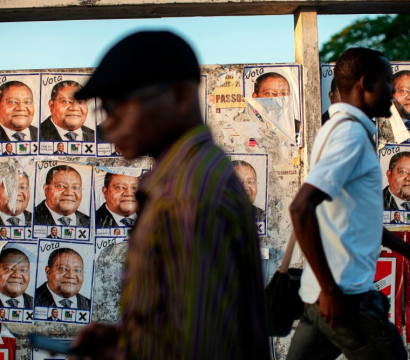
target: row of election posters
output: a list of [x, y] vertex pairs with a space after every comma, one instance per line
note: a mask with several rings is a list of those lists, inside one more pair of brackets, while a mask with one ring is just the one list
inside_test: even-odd
[[0, 253], [0, 322], [29, 323], [37, 321], [83, 324], [89, 323], [91, 318], [94, 272], [103, 269], [95, 269], [94, 264], [103, 250], [108, 246], [128, 241], [126, 237], [96, 237], [95, 243], [46, 239], [39, 239], [38, 243], [17, 241], [10, 241], [5, 244]]

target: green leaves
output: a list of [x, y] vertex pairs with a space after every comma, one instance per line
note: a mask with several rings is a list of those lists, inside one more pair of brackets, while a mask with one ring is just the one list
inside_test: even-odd
[[331, 37], [330, 41], [324, 44], [319, 53], [321, 62], [334, 62], [347, 48], [360, 46], [366, 47], [383, 52], [390, 61], [406, 61], [410, 60], [410, 28], [408, 25], [410, 22], [410, 15], [405, 14], [395, 15], [386, 15], [380, 16], [374, 19], [364, 18], [355, 22]]

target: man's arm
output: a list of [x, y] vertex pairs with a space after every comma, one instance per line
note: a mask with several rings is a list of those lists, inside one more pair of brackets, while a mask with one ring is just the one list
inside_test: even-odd
[[385, 228], [383, 228], [382, 241], [382, 245], [387, 247], [396, 252], [404, 256], [409, 259], [410, 259], [410, 244], [408, 244], [404, 241], [396, 236], [391, 232]]
[[316, 277], [322, 289], [319, 298], [319, 306], [320, 312], [326, 322], [332, 327], [336, 326], [340, 319], [342, 314], [341, 297], [342, 294], [332, 275], [325, 255], [316, 214], [316, 207], [323, 201], [328, 198], [328, 195], [310, 184], [305, 183], [296, 196], [290, 207], [290, 211], [296, 237], [304, 254]]

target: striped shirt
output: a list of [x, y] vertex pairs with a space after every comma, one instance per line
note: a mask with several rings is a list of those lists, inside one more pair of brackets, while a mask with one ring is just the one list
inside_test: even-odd
[[119, 359], [192, 360], [206, 359], [213, 360], [269, 359], [269, 351], [259, 246], [250, 203], [242, 186], [234, 173], [233, 166], [221, 150], [214, 143], [207, 127], [202, 125], [193, 128], [176, 141], [158, 160], [156, 168], [142, 179], [137, 196], [142, 209], [132, 234], [127, 258], [123, 292], [121, 303], [123, 316], [118, 355]]

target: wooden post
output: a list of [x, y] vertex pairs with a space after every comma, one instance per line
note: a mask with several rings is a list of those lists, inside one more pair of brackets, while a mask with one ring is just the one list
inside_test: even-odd
[[317, 10], [311, 7], [300, 7], [294, 15], [295, 62], [302, 64], [302, 86], [303, 108], [304, 146], [301, 150], [302, 172], [302, 178], [306, 177], [311, 159], [310, 157], [314, 139], [321, 124], [321, 102], [320, 79], [320, 68], [318, 52]]

